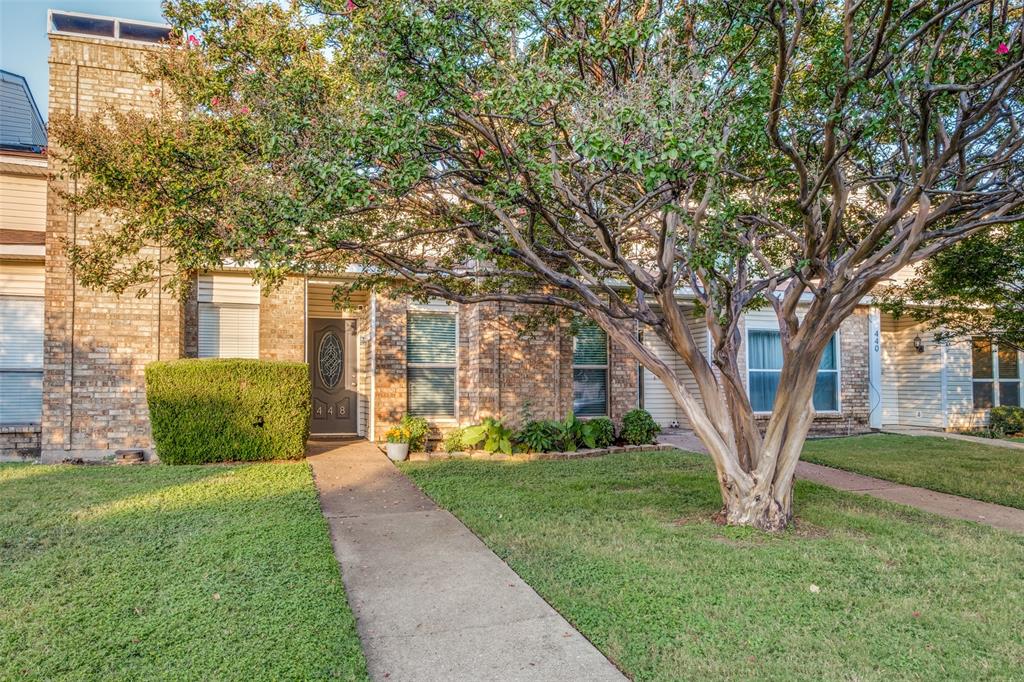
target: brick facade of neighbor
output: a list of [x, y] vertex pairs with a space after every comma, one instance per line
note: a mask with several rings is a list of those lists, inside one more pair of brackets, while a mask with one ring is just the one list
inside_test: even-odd
[[13, 425], [0, 425], [0, 462], [5, 461], [36, 458], [40, 456], [40, 443], [41, 427], [37, 424], [15, 424]]
[[[98, 214], [70, 214], [55, 190], [72, 191], [71, 180], [58, 178], [60, 151], [52, 144], [49, 156], [52, 177], [47, 209], [42, 440], [42, 456], [47, 461], [104, 455], [121, 448], [151, 448], [143, 372], [146, 362], [181, 356], [184, 324], [180, 303], [154, 284], [143, 298], [130, 291], [119, 297], [77, 285], [69, 269], [62, 239], [84, 243], [92, 234], [112, 228], [110, 219]], [[146, 48], [130, 48], [98, 39], [50, 35], [49, 119], [62, 114], [82, 117], [101, 113], [110, 107], [120, 111], [154, 111], [163, 95], [159, 83], [146, 83], [134, 67]]]

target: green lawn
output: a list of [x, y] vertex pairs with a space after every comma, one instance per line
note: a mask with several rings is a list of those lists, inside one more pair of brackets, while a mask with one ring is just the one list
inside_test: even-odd
[[875, 434], [863, 436], [808, 441], [801, 459], [896, 482], [1024, 509], [1024, 451], [952, 439], [886, 434]]
[[365, 664], [307, 463], [190, 467], [92, 467], [0, 464], [0, 679], [64, 680], [367, 679]]
[[718, 489], [707, 457], [686, 453], [618, 454], [598, 459], [517, 463], [456, 460], [406, 464], [402, 467], [431, 497], [457, 515], [520, 575], [622, 669], [636, 680], [767, 680], [1012, 679], [1024, 666], [1024, 538], [807, 483], [797, 484], [798, 529], [779, 536], [715, 525], [710, 519], [719, 506]]

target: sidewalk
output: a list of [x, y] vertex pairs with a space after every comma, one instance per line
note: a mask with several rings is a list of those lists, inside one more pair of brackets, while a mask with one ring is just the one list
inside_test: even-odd
[[369, 442], [355, 441], [344, 443], [309, 443], [309, 458], [335, 550], [372, 678], [390, 682], [408, 680], [625, 680], [621, 673], [458, 520], [426, 497]]
[[[900, 484], [821, 465], [800, 461], [796, 469], [797, 478], [818, 483], [849, 492], [866, 495], [910, 506], [925, 511], [948, 517], [967, 520], [1019, 533], [1024, 533], [1024, 510], [975, 500], [958, 496]], [[673, 445], [681, 449], [706, 454], [707, 450], [691, 431], [673, 430], [659, 437], [659, 442]], [[911, 433], [907, 431], [899, 431], [905, 435], [938, 435], [934, 433]], [[989, 439], [974, 439], [990, 445]], [[940, 434], [947, 437], [953, 434]]]
[[908, 427], [885, 427], [882, 432], [900, 435], [950, 439], [966, 441], [988, 446], [1012, 449], [1024, 450], [1024, 443], [1017, 442], [995, 438], [987, 438], [931, 429]]

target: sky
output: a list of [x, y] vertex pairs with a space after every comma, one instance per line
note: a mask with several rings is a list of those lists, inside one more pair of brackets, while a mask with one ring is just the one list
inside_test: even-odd
[[46, 20], [48, 8], [98, 15], [157, 22], [161, 21], [160, 0], [0, 0], [0, 69], [24, 76], [27, 80], [37, 105], [46, 119], [48, 108], [48, 59], [49, 49]]

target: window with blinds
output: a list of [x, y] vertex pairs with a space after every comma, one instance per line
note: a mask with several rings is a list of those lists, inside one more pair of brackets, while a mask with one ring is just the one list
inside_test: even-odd
[[0, 424], [17, 424], [40, 423], [41, 417], [43, 362], [43, 317], [44, 303], [41, 297], [20, 297], [0, 297]]
[[438, 419], [454, 419], [456, 414], [457, 336], [456, 315], [450, 312], [416, 311], [408, 313], [407, 324], [407, 386], [408, 414], [415, 416]]
[[[783, 362], [781, 336], [779, 332], [774, 330], [749, 330], [748, 335], [747, 355], [748, 359], [748, 393], [754, 412], [771, 412], [780, 379]], [[839, 386], [840, 388], [837, 337], [834, 335], [826, 347], [818, 371], [813, 396], [813, 403], [816, 411], [831, 412], [839, 411]]]
[[581, 327], [574, 338], [573, 351], [573, 413], [578, 416], [605, 416], [608, 412], [608, 342], [606, 332], [594, 323], [590, 322]]
[[198, 358], [259, 358], [259, 287], [253, 284], [250, 277], [244, 274], [222, 274], [202, 275], [198, 281]]

